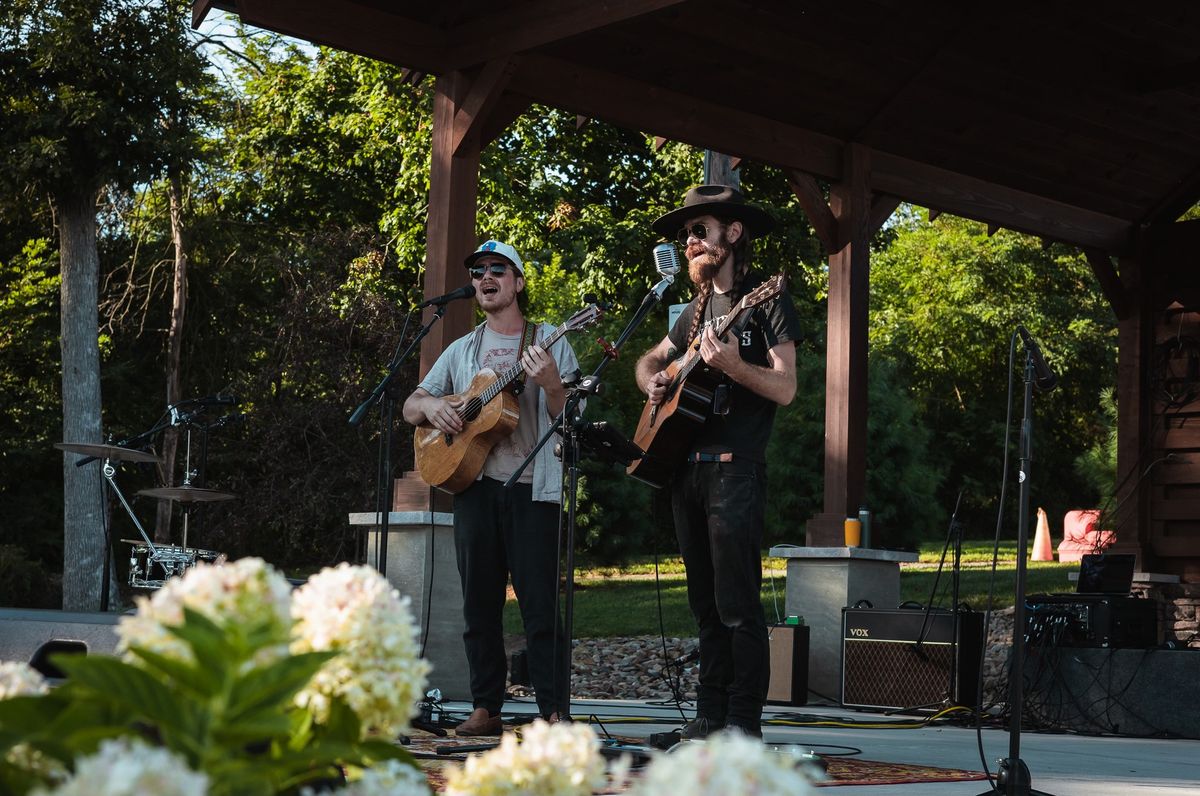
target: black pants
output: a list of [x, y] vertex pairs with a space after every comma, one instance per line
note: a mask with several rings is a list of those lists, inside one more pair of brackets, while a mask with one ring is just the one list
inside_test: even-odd
[[758, 729], [771, 673], [768, 634], [760, 597], [762, 573], [761, 555], [766, 487], [765, 465], [744, 461], [684, 464], [672, 487], [673, 512], [678, 542], [686, 566], [689, 604], [699, 626], [700, 667], [696, 714], [712, 721]]
[[[503, 640], [503, 611], [510, 572], [525, 630], [529, 672], [541, 713], [546, 716], [556, 711], [565, 714], [569, 699], [567, 684], [569, 653], [561, 624], [556, 615], [559, 504], [531, 501], [532, 485], [520, 483], [507, 490], [501, 482], [485, 477], [455, 497], [454, 520], [457, 561], [462, 586], [466, 629], [464, 635], [474, 707], [499, 712], [504, 700], [507, 663]], [[555, 635], [561, 663], [556, 687], [554, 672]]]

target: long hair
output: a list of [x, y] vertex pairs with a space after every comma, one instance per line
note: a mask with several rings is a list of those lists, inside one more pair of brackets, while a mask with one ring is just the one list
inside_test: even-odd
[[[749, 227], [743, 222], [743, 234], [732, 245], [734, 261], [734, 275], [730, 294], [731, 304], [740, 300], [742, 284], [750, 268], [752, 256], [752, 247]], [[686, 340], [689, 345], [697, 336], [705, 310], [713, 292], [713, 285], [711, 279], [700, 284], [690, 328]], [[734, 219], [715, 215], [726, 229]]]

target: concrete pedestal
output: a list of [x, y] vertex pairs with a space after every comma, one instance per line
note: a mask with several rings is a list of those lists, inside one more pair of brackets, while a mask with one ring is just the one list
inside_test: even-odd
[[842, 653], [841, 609], [865, 599], [877, 608], [895, 608], [900, 601], [899, 563], [918, 561], [918, 554], [856, 547], [801, 547], [785, 545], [771, 548], [769, 555], [787, 559], [785, 608], [787, 615], [801, 615], [810, 629], [809, 666], [809, 690], [818, 696], [840, 702]]
[[[429, 686], [439, 688], [446, 699], [470, 701], [469, 674], [462, 637], [465, 627], [462, 612], [462, 593], [456, 561], [452, 514], [445, 512], [399, 511], [388, 514], [388, 536], [384, 572], [389, 582], [403, 595], [408, 596], [424, 642], [424, 657], [434, 666], [429, 678]], [[373, 512], [349, 514], [350, 525], [367, 527], [367, 564], [377, 567], [377, 551], [380, 538], [380, 516]]]

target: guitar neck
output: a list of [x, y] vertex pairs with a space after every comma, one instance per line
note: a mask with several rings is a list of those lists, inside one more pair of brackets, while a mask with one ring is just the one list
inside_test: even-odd
[[[517, 362], [502, 372], [496, 380], [479, 396], [485, 404], [493, 399], [516, 380], [524, 372], [519, 360], [524, 351], [519, 351]], [[567, 323], [557, 328], [540, 344], [547, 348], [568, 332]]]

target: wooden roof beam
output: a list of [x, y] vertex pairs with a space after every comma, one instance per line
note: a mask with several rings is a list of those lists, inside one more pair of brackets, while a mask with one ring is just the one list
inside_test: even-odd
[[[661, 137], [707, 149], [738, 152], [744, 158], [833, 180], [841, 178], [844, 141], [755, 113], [743, 111], [690, 94], [670, 90], [641, 79], [615, 75], [532, 52], [524, 57], [509, 87], [540, 102], [634, 130], [655, 130]], [[965, 217], [996, 223], [1013, 230], [1120, 253], [1129, 249], [1132, 227], [1129, 221], [874, 149], [871, 191]], [[710, 120], [719, 118], [725, 123], [716, 127]]]
[[872, 235], [879, 230], [895, 211], [901, 203], [901, 198], [884, 194], [874, 194], [869, 215], [869, 223]]
[[333, 0], [323, 3], [294, 3], [289, 0], [236, 0], [236, 13], [244, 23], [265, 29], [428, 73], [441, 74], [447, 72], [444, 54], [447, 41], [444, 31], [419, 21], [362, 3]]
[[1087, 247], [1084, 251], [1085, 256], [1105, 295], [1112, 309], [1118, 320], [1124, 320], [1130, 316], [1130, 304], [1126, 289], [1122, 283], [1109, 255], [1101, 250]]
[[447, 40], [454, 43], [447, 59], [451, 68], [460, 68], [506, 55], [523, 52], [678, 4], [684, 0], [607, 0], [601, 3], [594, 0], [539, 0], [515, 4], [493, 13], [478, 17], [448, 31]]
[[452, 148], [455, 157], [460, 154], [465, 142], [473, 136], [479, 136], [481, 127], [494, 109], [511, 77], [513, 69], [510, 58], [504, 57], [486, 63], [473, 79], [469, 88], [455, 115]]
[[838, 238], [838, 224], [828, 204], [823, 192], [812, 175], [795, 169], [784, 171], [788, 183], [809, 220], [811, 226], [827, 252], [836, 251]]

